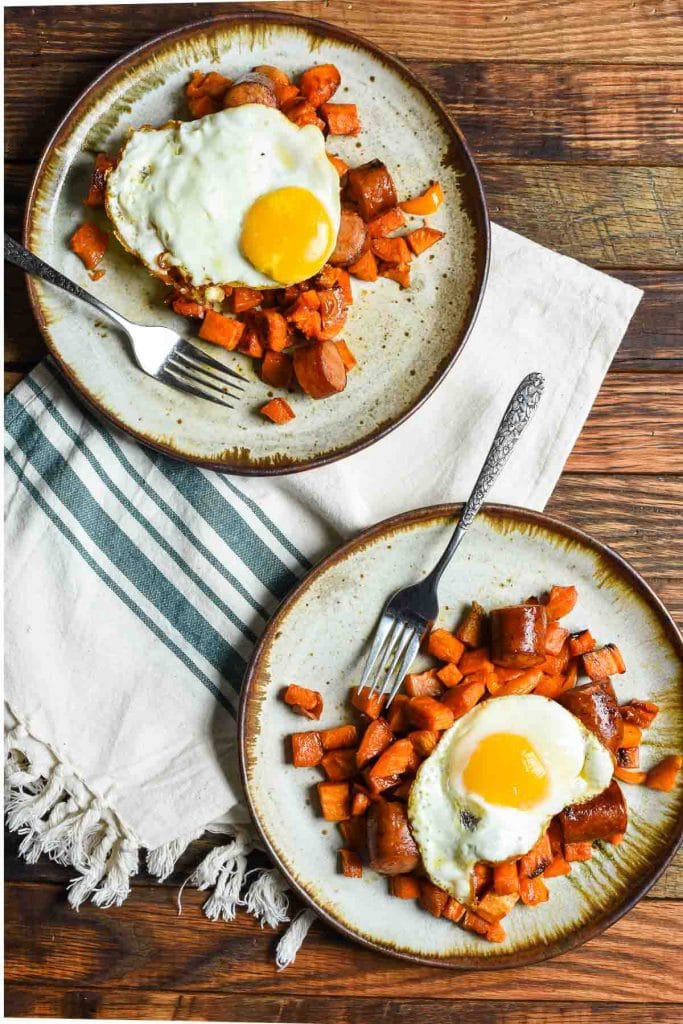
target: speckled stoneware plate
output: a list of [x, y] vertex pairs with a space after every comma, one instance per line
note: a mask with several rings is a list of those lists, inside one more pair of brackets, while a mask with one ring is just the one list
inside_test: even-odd
[[[150, 277], [112, 238], [105, 259], [106, 275], [93, 284], [78, 258], [69, 251], [68, 239], [84, 218], [83, 200], [97, 151], [116, 152], [129, 128], [187, 117], [183, 90], [192, 69], [215, 69], [233, 77], [257, 64], [277, 65], [294, 75], [314, 63], [335, 62], [343, 76], [339, 100], [357, 102], [363, 125], [361, 138], [335, 138], [327, 147], [354, 165], [375, 157], [387, 161], [402, 197], [420, 192], [434, 177], [440, 179], [448, 199], [430, 222], [447, 233], [447, 238], [414, 263], [412, 288], [404, 292], [386, 278], [369, 285], [358, 282], [345, 336], [359, 363], [342, 394], [317, 403], [300, 394], [291, 399], [297, 419], [277, 429], [257, 413], [268, 397], [248, 358], [209, 346], [209, 350], [253, 379], [248, 398], [232, 411], [167, 388], [144, 375], [133, 363], [123, 336], [82, 304], [37, 281], [30, 281], [31, 301], [48, 346], [65, 376], [95, 410], [143, 442], [174, 456], [213, 468], [239, 473], [270, 474], [304, 469], [343, 457], [377, 440], [412, 413], [438, 384], [462, 348], [476, 315], [488, 267], [489, 235], [485, 202], [477, 172], [461, 135], [434, 96], [399, 62], [356, 36], [326, 24], [293, 16], [261, 13], [195, 24], [157, 39], [117, 63], [85, 92], [59, 127], [38, 167], [25, 220], [25, 245], [135, 321], [167, 323], [188, 332], [188, 321], [170, 313], [161, 301], [167, 289]], [[98, 212], [94, 219], [107, 226], [106, 217]]]
[[[505, 921], [507, 940], [493, 945], [444, 919], [435, 919], [413, 902], [389, 897], [386, 879], [365, 867], [362, 880], [345, 878], [337, 872], [337, 849], [341, 843], [335, 826], [320, 819], [313, 786], [321, 778], [316, 769], [297, 769], [288, 764], [286, 736], [309, 725], [277, 698], [284, 685], [295, 682], [323, 692], [322, 729], [351, 720], [348, 691], [358, 681], [365, 651], [383, 602], [390, 593], [424, 576], [441, 552], [452, 527], [453, 505], [415, 511], [381, 523], [334, 553], [310, 573], [273, 618], [250, 664], [240, 711], [240, 740], [243, 779], [252, 813], [268, 849], [301, 896], [330, 923], [354, 939], [391, 954], [452, 967], [481, 968], [516, 966], [552, 957], [592, 937], [624, 914], [653, 884], [674, 853], [683, 832], [683, 784], [668, 794], [636, 786], [624, 786], [629, 808], [629, 827], [622, 845], [600, 844], [591, 861], [574, 865], [571, 876], [549, 879], [550, 901], [535, 908], [515, 907]], [[574, 631], [588, 625], [601, 642], [616, 642], [625, 656], [628, 672], [613, 679], [620, 703], [635, 696], [656, 701], [661, 711], [643, 739], [643, 766], [683, 749], [683, 642], [671, 618], [649, 587], [618, 555], [586, 535], [544, 515], [510, 507], [490, 505], [479, 515], [441, 582], [439, 624], [452, 629], [466, 603], [474, 599], [489, 608], [517, 602], [556, 584], [576, 584], [580, 601], [565, 623]]]

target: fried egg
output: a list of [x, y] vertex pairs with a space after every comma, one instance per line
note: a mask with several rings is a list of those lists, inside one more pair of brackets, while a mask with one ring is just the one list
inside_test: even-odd
[[613, 771], [612, 755], [578, 719], [554, 701], [535, 695], [513, 695], [489, 700], [475, 707], [444, 733], [434, 752], [421, 764], [409, 796], [408, 818], [426, 870], [432, 881], [462, 902], [471, 901], [471, 872], [477, 861], [496, 863], [527, 853], [547, 828], [550, 818], [568, 805], [588, 800], [609, 786]]
[[170, 124], [161, 128], [142, 127], [132, 132], [122, 151], [117, 166], [108, 176], [105, 198], [107, 213], [122, 244], [158, 276], [164, 265], [178, 268], [187, 282], [196, 287], [235, 284], [259, 288], [283, 286], [304, 280], [319, 272], [334, 248], [340, 220], [339, 176], [327, 156], [321, 131], [315, 125], [295, 126], [278, 110], [261, 105], [243, 105], [189, 122]]

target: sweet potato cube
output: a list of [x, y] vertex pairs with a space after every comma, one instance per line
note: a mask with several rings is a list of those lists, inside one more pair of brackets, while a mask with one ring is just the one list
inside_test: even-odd
[[352, 749], [340, 749], [330, 751], [324, 754], [321, 763], [327, 777], [330, 781], [337, 782], [346, 781], [354, 777], [357, 771], [356, 760], [356, 751]]
[[548, 625], [546, 630], [545, 645], [545, 651], [550, 654], [556, 655], [560, 653], [564, 644], [567, 640], [569, 636], [569, 631], [557, 622], [551, 621]]
[[334, 782], [328, 781], [317, 783], [317, 789], [322, 813], [324, 818], [329, 821], [343, 821], [351, 816], [351, 789], [348, 782]]
[[291, 737], [292, 763], [296, 767], [314, 767], [321, 763], [323, 756], [323, 747], [321, 741], [320, 733], [316, 731], [294, 733]]
[[369, 777], [373, 779], [397, 776], [412, 768], [416, 767], [416, 760], [414, 746], [408, 737], [394, 741], [381, 755], [369, 771]]
[[678, 755], [669, 755], [648, 771], [645, 783], [647, 787], [665, 792], [669, 792], [674, 788], [677, 775], [683, 764], [683, 758]]
[[482, 862], [479, 862], [474, 865], [472, 876], [472, 883], [473, 893], [476, 898], [480, 897], [491, 887], [492, 883], [493, 874], [491, 866]]
[[357, 730], [354, 725], [348, 724], [320, 731], [322, 745], [324, 752], [340, 749], [355, 747], [357, 743]]
[[409, 697], [424, 696], [439, 697], [443, 692], [444, 688], [442, 683], [438, 678], [435, 670], [431, 669], [418, 674], [414, 673], [406, 675], [403, 684], [406, 693]]
[[296, 418], [294, 412], [288, 402], [281, 398], [274, 398], [263, 405], [260, 409], [261, 414], [277, 425], [282, 425]]
[[245, 328], [243, 323], [233, 318], [218, 313], [208, 308], [199, 331], [199, 337], [232, 351], [237, 347]]
[[575, 606], [578, 598], [578, 593], [576, 587], [572, 585], [570, 586], [552, 586], [546, 602], [546, 606], [548, 619], [559, 619], [565, 616], [571, 612]]
[[520, 897], [522, 902], [529, 906], [534, 906], [540, 903], [547, 901], [549, 897], [549, 893], [547, 888], [541, 877], [520, 877]]
[[464, 651], [464, 644], [458, 638], [448, 631], [444, 629], [436, 629], [431, 632], [428, 639], [427, 647], [428, 653], [439, 660], [452, 664], [457, 665]]
[[564, 857], [567, 862], [577, 861], [585, 861], [591, 859], [593, 850], [592, 846], [592, 842], [581, 842], [577, 843], [564, 843]]
[[435, 731], [427, 730], [417, 730], [408, 734], [408, 738], [412, 744], [416, 752], [420, 758], [425, 758], [429, 756], [435, 748], [440, 738], [440, 733]]
[[410, 727], [410, 722], [408, 710], [410, 699], [407, 695], [402, 694], [398, 694], [392, 702], [387, 712], [387, 723], [394, 734], [400, 734], [407, 731]]
[[556, 855], [549, 866], [545, 869], [543, 874], [545, 878], [552, 877], [557, 877], [566, 875], [571, 872], [571, 864], [561, 855]]
[[356, 852], [342, 847], [339, 851], [339, 856], [341, 872], [345, 877], [359, 878], [362, 877], [362, 863], [360, 858]]
[[297, 713], [301, 714], [310, 719], [319, 719], [323, 708], [323, 703], [322, 696], [319, 692], [294, 684], [290, 684], [285, 690], [283, 696], [284, 701]]
[[571, 657], [576, 657], [594, 650], [595, 646], [595, 641], [589, 629], [586, 629], [570, 635], [569, 640], [569, 653]]
[[369, 723], [363, 735], [356, 754], [357, 769], [361, 769], [372, 760], [380, 755], [394, 740], [394, 735], [384, 718], [377, 718]]
[[454, 923], [460, 922], [466, 913], [466, 907], [457, 901], [453, 897], [449, 897], [441, 915]]
[[550, 839], [546, 831], [531, 849], [519, 859], [518, 868], [520, 880], [524, 878], [534, 878], [543, 873], [550, 864], [553, 858], [551, 847]]
[[354, 707], [370, 718], [374, 719], [378, 718], [386, 702], [386, 697], [375, 694], [370, 695], [368, 689], [364, 689], [360, 694], [356, 688], [351, 692], [351, 702]]
[[498, 894], [493, 891], [488, 891], [477, 904], [477, 914], [485, 920], [492, 924], [500, 920], [508, 914], [519, 900], [519, 892], [514, 892], [509, 894], [503, 895]]
[[441, 917], [447, 904], [449, 897], [448, 893], [436, 886], [427, 879], [421, 879], [419, 901], [423, 908], [436, 917]]
[[463, 927], [467, 930], [477, 933], [483, 937], [487, 937], [490, 927], [490, 923], [486, 921], [470, 910], [466, 910], [461, 922]]
[[475, 601], [466, 612], [455, 632], [456, 637], [467, 647], [474, 648], [483, 646], [486, 640], [487, 630], [487, 616], [484, 608]]
[[458, 664], [458, 667], [464, 676], [481, 671], [490, 672], [494, 672], [494, 666], [489, 656], [488, 648], [484, 647], [468, 650], [463, 653]]
[[478, 680], [470, 681], [466, 680], [448, 690], [444, 695], [442, 703], [452, 711], [454, 720], [461, 717], [474, 707], [483, 696], [486, 690], [486, 685]]
[[441, 683], [448, 688], [454, 687], [461, 682], [463, 675], [457, 666], [448, 662], [438, 670], [436, 674]]
[[420, 895], [420, 880], [414, 876], [409, 874], [389, 876], [389, 888], [392, 895], [401, 899], [417, 899]]
[[493, 892], [501, 896], [515, 894], [519, 892], [519, 877], [517, 861], [507, 861], [493, 865]]
[[448, 729], [453, 723], [455, 719], [452, 710], [448, 707], [430, 697], [415, 697], [410, 700], [409, 709], [410, 720], [417, 729], [425, 729], [436, 731]]

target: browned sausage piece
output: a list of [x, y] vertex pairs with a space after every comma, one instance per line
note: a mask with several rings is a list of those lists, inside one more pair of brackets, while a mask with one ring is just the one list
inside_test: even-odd
[[337, 347], [332, 341], [324, 340], [295, 350], [293, 356], [295, 375], [303, 391], [314, 399], [325, 398], [344, 390], [346, 383], [346, 371]]
[[352, 209], [342, 207], [340, 224], [335, 248], [329, 259], [330, 264], [337, 266], [344, 266], [355, 262], [361, 255], [367, 232], [365, 224], [360, 215]]
[[380, 160], [373, 160], [368, 163], [349, 170], [347, 177], [346, 192], [348, 199], [356, 204], [363, 220], [367, 222], [384, 211], [397, 206], [397, 196], [394, 184], [387, 167]]
[[290, 84], [290, 80], [288, 75], [278, 67], [266, 65], [261, 65], [253, 68], [251, 73], [263, 76], [269, 79], [273, 86], [284, 86]]
[[597, 839], [606, 838], [626, 831], [628, 814], [625, 800], [620, 787], [616, 781], [612, 780], [608, 788], [590, 800], [580, 804], [571, 805], [563, 810], [559, 816], [562, 826], [564, 841], [568, 843], [588, 842]]
[[547, 619], [545, 606], [534, 604], [524, 604], [492, 610], [490, 614], [491, 656], [494, 663], [506, 667], [524, 669], [540, 664], [546, 659], [545, 642]]
[[224, 109], [249, 104], [258, 104], [277, 108], [277, 103], [272, 80], [267, 75], [253, 71], [242, 76], [226, 91], [223, 102]]
[[367, 816], [367, 844], [370, 866], [378, 872], [390, 875], [406, 873], [416, 869], [420, 859], [418, 849], [410, 832], [405, 808], [403, 804], [393, 801], [388, 801], [380, 799], [372, 804]]
[[560, 695], [558, 702], [580, 720], [606, 747], [614, 752], [619, 747], [623, 733], [623, 721], [614, 695], [614, 691], [610, 682], [605, 680], [606, 685], [599, 683], [584, 684], [573, 688]]

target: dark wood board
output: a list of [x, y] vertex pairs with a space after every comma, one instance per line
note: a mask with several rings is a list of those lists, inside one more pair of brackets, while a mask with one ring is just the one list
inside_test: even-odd
[[[266, 8], [317, 17], [350, 28], [402, 58], [438, 93], [465, 131], [486, 186], [492, 219], [640, 287], [645, 294], [547, 509], [618, 549], [644, 576], [683, 624], [683, 152], [680, 127], [683, 104], [683, 14], [678, 0], [501, 0], [318, 0], [268, 4]], [[185, 889], [182, 917], [176, 916], [176, 888], [210, 845], [205, 839], [191, 846], [166, 884], [160, 886], [141, 873], [125, 906], [104, 911], [87, 904], [77, 915], [65, 904], [64, 887], [71, 872], [47, 860], [31, 866], [17, 860], [15, 836], [6, 845], [6, 1014], [22, 1016], [318, 1022], [357, 1024], [437, 1018], [447, 1024], [586, 1024], [597, 1019], [623, 1024], [675, 1022], [682, 1017], [683, 987], [680, 922], [683, 899], [683, 856], [681, 852], [645, 900], [606, 934], [552, 962], [514, 971], [458, 974], [408, 965], [359, 948], [316, 924], [293, 968], [278, 975], [271, 960], [275, 936], [241, 914], [231, 923], [211, 924], [201, 913], [202, 894]], [[17, 236], [35, 162], [54, 127], [83, 88], [110, 63], [155, 35], [206, 17], [255, 9], [247, 4], [195, 4], [6, 8], [6, 227]], [[21, 274], [9, 272], [6, 283], [5, 389], [14, 385], [44, 354], [44, 344], [32, 318]]]

